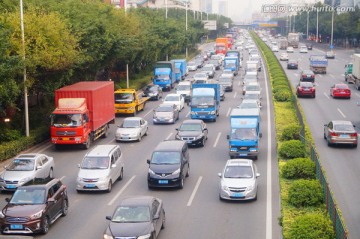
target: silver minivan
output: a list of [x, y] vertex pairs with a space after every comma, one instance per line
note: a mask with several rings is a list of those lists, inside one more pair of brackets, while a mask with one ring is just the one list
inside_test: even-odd
[[82, 191], [104, 191], [111, 192], [112, 184], [119, 180], [123, 179], [123, 174], [124, 162], [120, 148], [118, 145], [98, 145], [85, 155], [80, 165], [78, 165], [79, 169], [77, 180], [76, 190], [79, 192]]

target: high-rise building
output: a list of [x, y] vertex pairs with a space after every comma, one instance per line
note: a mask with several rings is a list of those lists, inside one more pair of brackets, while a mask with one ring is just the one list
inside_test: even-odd
[[220, 0], [218, 3], [218, 8], [219, 12], [217, 12], [221, 15], [228, 17], [228, 2], [223, 0]]
[[212, 0], [200, 0], [200, 11], [208, 13], [212, 13], [213, 12], [212, 9]]

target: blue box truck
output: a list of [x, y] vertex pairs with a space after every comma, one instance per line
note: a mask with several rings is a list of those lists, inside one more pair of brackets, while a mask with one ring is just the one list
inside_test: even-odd
[[171, 61], [160, 61], [154, 64], [154, 75], [152, 79], [154, 85], [158, 85], [164, 89], [165, 90], [170, 90], [174, 88], [175, 80], [175, 63]]

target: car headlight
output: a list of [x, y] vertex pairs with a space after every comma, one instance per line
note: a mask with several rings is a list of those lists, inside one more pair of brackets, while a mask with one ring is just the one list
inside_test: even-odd
[[0, 210], [0, 218], [5, 218], [5, 216]]
[[101, 177], [103, 178], [98, 178], [98, 182], [107, 182], [108, 180], [108, 178], [106, 177]]
[[151, 175], [156, 175], [154, 171], [152, 171], [149, 167], [148, 173]]
[[180, 173], [180, 168], [178, 169], [171, 174], [173, 175], [179, 175]]
[[215, 111], [211, 111], [210, 114], [215, 114]]
[[104, 234], [103, 239], [114, 239], [112, 235], [110, 235]]
[[36, 219], [41, 218], [43, 212], [41, 211], [39, 212], [34, 214], [30, 216], [31, 221], [32, 220]]
[[253, 190], [254, 189], [254, 185], [251, 185], [247, 187], [246, 191], [248, 192]]
[[175, 135], [175, 139], [180, 139], [182, 138], [178, 135]]
[[196, 139], [200, 139], [205, 135], [201, 134], [200, 135], [195, 137]]
[[222, 187], [221, 185], [222, 190], [227, 191], [229, 191], [229, 189], [226, 185], [222, 184]]
[[138, 237], [138, 239], [149, 239], [151, 236], [151, 234], [146, 234], [148, 235], [143, 235]]
[[83, 178], [79, 177], [77, 177], [77, 181], [81, 182], [82, 180], [83, 182]]

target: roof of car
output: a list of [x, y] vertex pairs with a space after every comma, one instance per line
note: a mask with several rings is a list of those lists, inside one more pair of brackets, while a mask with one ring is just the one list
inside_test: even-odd
[[154, 198], [155, 197], [149, 196], [138, 196], [134, 197], [130, 197], [122, 199], [118, 206], [133, 206], [148, 205], [150, 207]]
[[340, 120], [332, 120], [332, 123], [335, 125], [352, 125], [354, 124], [350, 121]]
[[226, 165], [229, 166], [251, 166], [253, 163], [253, 161], [249, 159], [228, 159]]
[[54, 181], [55, 182], [59, 181], [60, 179], [55, 178], [51, 178], [47, 177], [48, 178], [36, 178], [27, 182], [26, 183], [19, 187], [17, 188], [26, 187], [34, 187], [45, 186], [50, 183]]
[[106, 156], [108, 156], [111, 151], [120, 146], [116, 145], [106, 144], [108, 145], [97, 145], [90, 151], [85, 155], [88, 157]]
[[182, 150], [182, 148], [186, 143], [185, 141], [177, 140], [164, 140], [158, 144], [154, 150], [155, 151], [177, 151]]
[[123, 121], [128, 120], [140, 120], [143, 118], [139, 117], [127, 117], [123, 119], [125, 120]]
[[18, 159], [23, 158], [30, 159], [34, 159], [43, 154], [32, 153], [34, 154], [22, 154], [15, 157]]
[[187, 119], [189, 120], [185, 120], [181, 123], [184, 124], [197, 124], [195, 123], [201, 124], [202, 122], [202, 120], [192, 119]]

